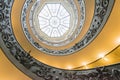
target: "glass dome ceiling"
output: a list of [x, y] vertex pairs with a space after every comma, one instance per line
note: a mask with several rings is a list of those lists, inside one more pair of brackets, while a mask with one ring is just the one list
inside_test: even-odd
[[[35, 41], [40, 44], [46, 48], [49, 48], [50, 45], [51, 49], [58, 47], [65, 46], [66, 46], [76, 38], [79, 34], [82, 28], [84, 23], [83, 23], [85, 18], [78, 17], [79, 15], [81, 16], [83, 15], [84, 17], [84, 13], [85, 12], [81, 13], [83, 11], [78, 11], [78, 9], [83, 10], [85, 9], [79, 9], [83, 7], [76, 6], [74, 1], [66, 0], [46, 0], [42, 2], [42, 0], [39, 1], [36, 1], [31, 8], [29, 18], [29, 24], [31, 25], [28, 25], [31, 31], [31, 34], [33, 34], [31, 38], [32, 39], [34, 39], [30, 41]], [[77, 23], [79, 22], [83, 24], [81, 24]]]
[[62, 4], [54, 3], [50, 4], [49, 2], [49, 4], [45, 4], [41, 11], [40, 12], [38, 16], [39, 24], [41, 31], [48, 35], [50, 37], [60, 37], [64, 35], [69, 29], [70, 25], [70, 15], [67, 11], [63, 6]]

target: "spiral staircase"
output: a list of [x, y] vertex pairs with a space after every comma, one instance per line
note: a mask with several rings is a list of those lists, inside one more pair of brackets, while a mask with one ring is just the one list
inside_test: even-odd
[[120, 53], [120, 23], [119, 25], [120, 17], [119, 19], [120, 13], [120, 1], [118, 0], [0, 0], [0, 59], [1, 57], [0, 64], [0, 76], [1, 74], [0, 80], [120, 80], [120, 57], [119, 59]]

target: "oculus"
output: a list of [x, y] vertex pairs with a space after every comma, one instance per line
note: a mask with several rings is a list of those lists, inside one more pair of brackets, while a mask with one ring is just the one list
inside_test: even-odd
[[[80, 22], [82, 23], [81, 26], [78, 26], [79, 22], [78, 17], [79, 19], [78, 14], [78, 9], [74, 1], [70, 0], [65, 0], [67, 1], [61, 0], [53, 0], [51, 1], [47, 0], [44, 2], [38, 0], [38, 1], [35, 2], [32, 7], [30, 11], [29, 20], [30, 27], [33, 33], [38, 40], [43, 43], [49, 46], [51, 46], [55, 47], [64, 46], [68, 44], [74, 40], [79, 34], [82, 28], [84, 23], [85, 17], [82, 19], [82, 17]], [[81, 16], [86, 14], [82, 13], [84, 14], [81, 13]], [[83, 11], [79, 11], [81, 12], [82, 12]], [[77, 30], [78, 29], [80, 30]]]
[[41, 11], [38, 16], [39, 23], [41, 31], [42, 31], [50, 37], [60, 37], [64, 35], [62, 34], [64, 34], [69, 30], [70, 26], [70, 15], [68, 11], [62, 6], [64, 5], [58, 4], [45, 4], [45, 5]]

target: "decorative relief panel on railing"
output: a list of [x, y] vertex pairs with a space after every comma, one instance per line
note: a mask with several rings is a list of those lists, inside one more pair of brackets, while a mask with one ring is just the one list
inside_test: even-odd
[[[6, 54], [8, 58], [12, 60], [14, 58], [10, 58], [10, 54], [11, 55], [15, 58], [16, 61], [12, 63], [16, 64], [17, 67], [19, 67], [18, 63], [19, 64], [26, 68], [25, 69], [30, 71], [31, 73], [36, 75], [37, 77], [35, 78], [34, 76], [34, 79], [43, 78], [43, 80], [120, 80], [120, 64], [108, 67], [100, 68], [98, 68], [91, 70], [78, 71], [58, 69], [44, 64], [34, 59], [30, 54], [31, 51], [27, 52], [22, 48], [16, 40], [16, 39], [12, 30], [11, 19], [11, 13], [12, 5], [14, 1], [12, 0], [0, 0], [0, 35], [0, 41], [1, 47], [4, 52], [8, 51], [9, 52], [4, 54]], [[76, 50], [82, 46], [86, 45], [83, 43], [86, 43], [94, 36], [96, 32], [99, 27], [99, 25], [102, 25], [105, 17], [106, 19], [110, 13], [107, 13], [108, 8], [111, 9], [109, 8], [113, 9], [111, 8], [113, 7], [108, 5], [113, 5], [114, 1], [115, 0], [96, 0], [96, 9], [94, 9], [98, 12], [95, 12], [95, 15], [93, 21], [95, 22], [93, 23], [92, 24], [92, 28], [90, 28], [90, 30], [87, 34], [86, 38], [81, 42], [77, 44], [72, 48], [75, 50], [70, 49], [70, 52]], [[21, 69], [23, 68], [18, 68], [21, 70], [26, 74], [31, 74], [29, 73], [28, 73], [24, 70]], [[32, 77], [33, 79], [33, 76], [29, 76]], [[98, 19], [99, 17], [99, 21]], [[36, 45], [38, 45], [37, 43]], [[93, 25], [94, 24], [94, 27]]]

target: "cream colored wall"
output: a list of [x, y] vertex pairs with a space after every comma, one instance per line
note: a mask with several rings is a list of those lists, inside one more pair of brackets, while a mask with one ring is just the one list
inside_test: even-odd
[[0, 48], [0, 80], [31, 80], [29, 77], [24, 74], [19, 70], [12, 64], [11, 63], [4, 54]]

